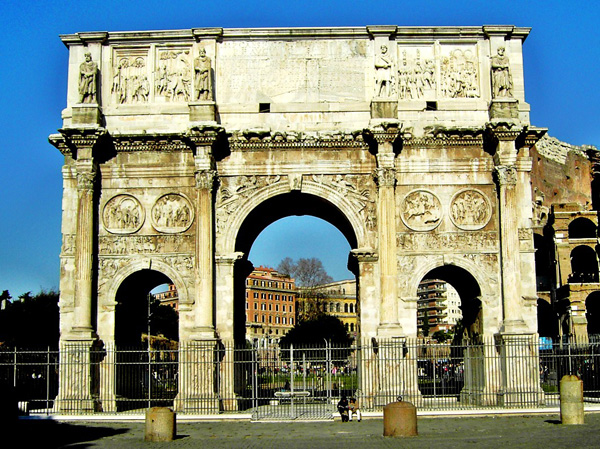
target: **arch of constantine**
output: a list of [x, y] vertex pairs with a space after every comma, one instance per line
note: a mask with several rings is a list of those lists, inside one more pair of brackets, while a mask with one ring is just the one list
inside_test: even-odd
[[[69, 51], [67, 107], [62, 111], [63, 127], [49, 141], [65, 156], [60, 293], [62, 372], [58, 402], [60, 409], [94, 409], [93, 376], [114, 376], [110, 359], [103, 363], [100, 373], [62, 369], [90, 359], [89, 347], [114, 344], [119, 335], [118, 306], [145, 280], [143, 295], [165, 280], [175, 285], [179, 296], [179, 341], [186, 347], [215, 347], [219, 342], [244, 341], [243, 281], [251, 269], [247, 257], [254, 240], [266, 226], [285, 216], [310, 214], [332, 223], [350, 243], [349, 266], [356, 276], [361, 338], [380, 342], [378, 357], [386, 355], [385, 342], [417, 337], [417, 290], [420, 281], [432, 271], [457, 288], [464, 306], [471, 308], [466, 325], [470, 339], [489, 337], [502, 343], [498, 363], [482, 369], [503, 371], [503, 383], [466, 382], [465, 398], [487, 389], [506, 404], [541, 401], [537, 363], [519, 362], [508, 353], [526, 346], [510, 344], [529, 340], [529, 356], [537, 352], [536, 281], [532, 211], [530, 149], [546, 132], [530, 125], [524, 89], [522, 46], [530, 29], [510, 26], [416, 28], [392, 26], [369, 26], [353, 28], [194, 29], [144, 32], [90, 32], [60, 36]], [[177, 410], [197, 411], [200, 398], [214, 410], [224, 409], [215, 374], [200, 361], [181, 360]], [[399, 391], [418, 402], [414, 354], [390, 356], [387, 369], [410, 373], [402, 384], [362, 385], [363, 390], [384, 398], [396, 397]], [[516, 388], [510, 380], [517, 372], [529, 382]]]

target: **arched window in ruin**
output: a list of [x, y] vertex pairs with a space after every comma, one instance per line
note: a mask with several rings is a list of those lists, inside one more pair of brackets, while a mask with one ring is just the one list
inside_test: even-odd
[[570, 222], [568, 229], [568, 233], [569, 239], [596, 238], [597, 234], [596, 224], [588, 218], [580, 217]]
[[587, 297], [586, 302], [586, 308], [587, 330], [589, 336], [591, 341], [595, 341], [600, 339], [600, 292], [597, 291], [592, 293]]
[[572, 283], [593, 283], [598, 282], [598, 265], [596, 252], [588, 246], [581, 246], [575, 247], [571, 253], [571, 273], [568, 280]]

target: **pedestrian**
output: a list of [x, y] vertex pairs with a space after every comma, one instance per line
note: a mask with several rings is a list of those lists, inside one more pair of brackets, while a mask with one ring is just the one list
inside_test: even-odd
[[349, 418], [348, 416], [349, 406], [348, 401], [345, 395], [343, 395], [337, 405], [338, 410], [340, 414], [342, 422], [348, 422]]
[[352, 421], [352, 417], [355, 413], [357, 417], [357, 421], [360, 422], [361, 420], [361, 414], [358, 401], [355, 397], [351, 397], [349, 401], [349, 421]]

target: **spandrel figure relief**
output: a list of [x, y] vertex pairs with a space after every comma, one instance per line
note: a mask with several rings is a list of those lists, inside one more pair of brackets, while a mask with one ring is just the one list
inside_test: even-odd
[[104, 207], [103, 212], [103, 221], [105, 229], [110, 233], [119, 234], [129, 234], [138, 231], [141, 227], [144, 221], [144, 211], [140, 203], [135, 197], [128, 195], [117, 195], [108, 201]]
[[192, 75], [189, 49], [184, 49], [180, 50], [162, 50], [158, 52], [157, 59], [157, 67], [155, 71], [155, 95], [160, 98], [164, 98], [169, 101], [174, 102], [186, 102], [190, 101], [191, 95]]
[[380, 47], [380, 51], [375, 61], [376, 77], [376, 87], [375, 94], [377, 97], [388, 98], [395, 94], [394, 80], [392, 66], [392, 59], [390, 54], [389, 54], [387, 46], [384, 45]]
[[476, 98], [480, 97], [479, 88], [478, 59], [474, 49], [453, 49], [448, 56], [442, 56], [440, 63], [440, 73], [441, 77], [440, 86], [440, 96], [448, 98]]
[[450, 212], [450, 217], [453, 223], [459, 228], [465, 230], [477, 230], [483, 228], [489, 221], [491, 217], [491, 207], [487, 198], [484, 194], [476, 190], [469, 190], [458, 192], [451, 201]]
[[429, 93], [435, 94], [436, 84], [435, 67], [435, 63], [433, 59], [422, 59], [420, 50], [416, 49], [416, 57], [412, 58], [409, 57], [406, 50], [402, 50], [402, 59], [399, 66], [398, 73], [398, 94], [400, 100], [422, 99]]
[[148, 102], [150, 91], [150, 83], [148, 77], [145, 57], [137, 56], [119, 58], [113, 68], [113, 80], [111, 90], [114, 101], [119, 104], [142, 103]]
[[195, 89], [195, 100], [204, 101], [213, 101], [213, 95], [212, 90], [211, 59], [206, 54], [206, 50], [201, 49], [198, 57], [194, 61], [195, 83], [194, 85]]
[[90, 52], [85, 53], [85, 61], [80, 64], [78, 89], [79, 93], [79, 103], [86, 104], [97, 104], [97, 85], [98, 67], [97, 63], [93, 61]]
[[152, 209], [152, 223], [155, 229], [161, 232], [168, 233], [178, 233], [187, 230], [191, 225], [193, 221], [193, 210], [190, 202], [184, 196], [177, 194], [167, 194], [158, 199]]
[[509, 60], [505, 53], [505, 48], [500, 46], [497, 50], [497, 54], [491, 58], [492, 86], [492, 92], [493, 98], [502, 98], [500, 97], [508, 98], [512, 97], [513, 82], [509, 64]]
[[442, 211], [440, 200], [431, 192], [424, 190], [417, 190], [408, 194], [404, 199], [402, 206], [401, 219], [408, 228], [418, 231], [426, 231], [434, 229], [441, 223]]

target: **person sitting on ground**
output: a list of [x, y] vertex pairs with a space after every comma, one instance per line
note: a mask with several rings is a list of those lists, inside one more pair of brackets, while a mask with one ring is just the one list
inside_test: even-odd
[[343, 423], [344, 422], [348, 422], [348, 412], [349, 408], [348, 401], [345, 395], [341, 397], [341, 398], [337, 405], [338, 410], [340, 414]]
[[361, 420], [361, 413], [359, 407], [358, 401], [355, 397], [351, 397], [349, 401], [349, 421], [352, 421], [352, 417], [355, 413], [357, 417], [357, 421], [360, 422]]

